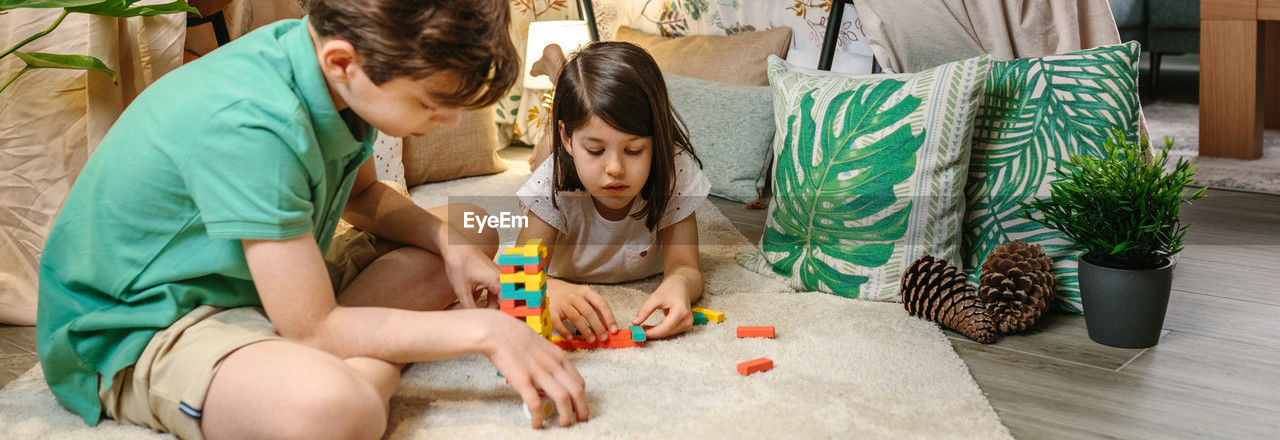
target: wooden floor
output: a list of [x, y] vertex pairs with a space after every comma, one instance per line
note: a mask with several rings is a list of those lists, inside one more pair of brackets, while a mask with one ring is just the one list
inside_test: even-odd
[[[994, 345], [981, 345], [950, 332], [952, 344], [1015, 438], [1280, 438], [1280, 295], [1275, 294], [1280, 264], [1280, 196], [1210, 190], [1208, 197], [1184, 209], [1183, 218], [1195, 223], [1175, 273], [1174, 290], [1164, 326], [1166, 330], [1158, 346], [1144, 350], [1115, 349], [1097, 344], [1088, 339], [1081, 316], [1052, 316], [1028, 334], [1006, 337]], [[0, 326], [0, 387], [36, 365], [34, 328]], [[744, 211], [741, 204], [713, 199], [728, 218], [753, 241], [761, 236], [764, 211]]]

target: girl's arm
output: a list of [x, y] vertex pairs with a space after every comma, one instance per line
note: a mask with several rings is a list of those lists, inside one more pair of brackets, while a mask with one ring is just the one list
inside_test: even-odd
[[691, 304], [700, 298], [703, 292], [704, 281], [700, 268], [698, 249], [698, 233], [695, 213], [690, 215], [684, 219], [659, 231], [664, 248], [664, 280], [641, 308], [631, 325], [641, 325], [656, 309], [663, 309], [665, 316], [664, 320], [658, 325], [646, 331], [646, 336], [650, 338], [660, 338], [684, 332], [691, 328], [693, 322]]
[[[553, 328], [564, 337], [569, 338], [572, 334], [562, 322], [567, 318], [588, 342], [593, 342], [598, 338], [606, 338], [608, 332], [617, 331], [617, 324], [612, 311], [607, 302], [591, 286], [580, 285], [557, 279], [548, 278], [547, 287], [548, 302]], [[517, 244], [526, 242], [531, 239], [541, 238], [547, 249], [547, 259], [548, 265], [556, 248], [556, 239], [560, 232], [533, 212], [527, 212], [528, 226], [522, 230], [517, 239]]]

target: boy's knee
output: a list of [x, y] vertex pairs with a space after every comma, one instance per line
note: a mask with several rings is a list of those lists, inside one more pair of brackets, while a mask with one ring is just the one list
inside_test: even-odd
[[330, 381], [302, 390], [290, 398], [289, 409], [293, 416], [287, 419], [293, 423], [281, 423], [281, 438], [312, 439], [371, 439], [381, 437], [386, 429], [387, 415], [385, 406], [375, 389], [352, 373], [334, 374]]

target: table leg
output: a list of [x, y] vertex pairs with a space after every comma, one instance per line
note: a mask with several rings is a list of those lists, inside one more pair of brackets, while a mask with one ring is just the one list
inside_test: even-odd
[[1264, 91], [1264, 126], [1269, 129], [1280, 129], [1280, 21], [1265, 21], [1263, 50], [1264, 74], [1261, 86]]
[[1258, 159], [1262, 153], [1262, 75], [1261, 50], [1262, 34], [1260, 22], [1253, 20], [1201, 20], [1201, 56], [1199, 122], [1199, 152], [1200, 156], [1245, 159]]

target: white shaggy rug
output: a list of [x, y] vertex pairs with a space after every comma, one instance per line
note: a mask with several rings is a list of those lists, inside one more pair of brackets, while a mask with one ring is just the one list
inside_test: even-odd
[[[751, 245], [712, 204], [707, 203], [697, 212], [707, 293], [698, 305], [725, 312], [726, 322], [696, 327], [686, 334], [666, 340], [651, 341], [646, 347], [571, 353], [570, 357], [586, 380], [593, 420], [567, 428], [532, 432], [520, 409], [521, 401], [484, 358], [476, 356], [409, 367], [392, 402], [387, 438], [702, 438], [947, 438], [998, 439], [1011, 437], [943, 334], [932, 324], [908, 316], [900, 305], [855, 301], [824, 294], [791, 292], [778, 282], [738, 267], [732, 256]], [[0, 391], [0, 439], [58, 438], [71, 439], [149, 438], [157, 434], [107, 421], [92, 429], [55, 403], [37, 366]], [[511, 172], [413, 189], [415, 200], [428, 203], [445, 188], [453, 195], [513, 194], [528, 166], [513, 161]], [[659, 279], [599, 287], [623, 321], [628, 321]], [[736, 339], [737, 325], [772, 325], [778, 330], [776, 339]], [[744, 377], [735, 372], [736, 363], [766, 356], [774, 361], [773, 370]], [[506, 208], [500, 197], [479, 197], [472, 200], [491, 212]], [[506, 243], [514, 239], [514, 231], [502, 231]]]

